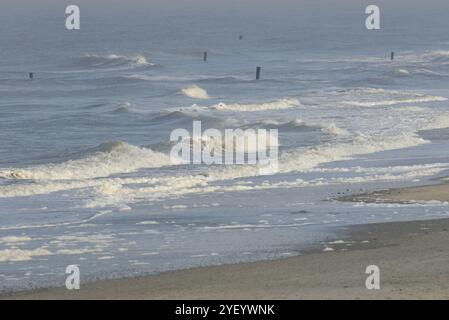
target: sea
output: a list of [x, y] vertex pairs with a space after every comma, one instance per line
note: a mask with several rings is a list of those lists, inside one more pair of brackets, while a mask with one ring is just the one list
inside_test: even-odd
[[[339, 197], [385, 189], [437, 183], [449, 170], [449, 10], [448, 2], [380, 1], [381, 30], [367, 30], [365, 23], [367, 2], [282, 1], [278, 2], [207, 3], [183, 2], [131, 2], [100, 5], [94, 1], [80, 3], [81, 30], [66, 30], [65, 5], [59, 1], [46, 5], [17, 3], [1, 4], [0, 22], [0, 293], [65, 285], [67, 265], [78, 265], [82, 283], [104, 279], [137, 276], [195, 267], [284, 258], [299, 255], [311, 247], [333, 250], [330, 240], [339, 240], [337, 230], [356, 225], [385, 222], [435, 219], [449, 216], [449, 203], [433, 201], [398, 204], [339, 202]], [[262, 174], [252, 165], [210, 165], [173, 162], [171, 134], [176, 129], [192, 130], [193, 121], [201, 121], [203, 129], [276, 129], [279, 135], [279, 169], [273, 174]], [[256, 80], [256, 68], [261, 67], [261, 80]]]

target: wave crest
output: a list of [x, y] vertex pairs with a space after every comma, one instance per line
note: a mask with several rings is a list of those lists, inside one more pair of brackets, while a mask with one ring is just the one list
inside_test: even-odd
[[87, 54], [81, 59], [81, 63], [86, 66], [96, 68], [94, 67], [101, 68], [114, 67], [126, 65], [146, 66], [151, 65], [143, 55], [138, 55], [129, 57], [129, 56], [113, 54], [105, 55]]
[[101, 177], [107, 177], [114, 174], [133, 172], [142, 168], [151, 168], [164, 166], [172, 164], [169, 157], [161, 153], [145, 148], [134, 146], [118, 140], [113, 142], [105, 143], [87, 151], [82, 158], [57, 164], [47, 164], [33, 167], [25, 168], [4, 169], [0, 171], [0, 178], [11, 179], [42, 180], [72, 180], [89, 179]]
[[184, 88], [180, 91], [186, 96], [195, 99], [209, 99], [209, 97], [207, 91], [198, 86], [194, 85], [186, 88]]
[[220, 103], [209, 107], [216, 110], [227, 111], [250, 112], [258, 111], [275, 110], [279, 110], [293, 108], [301, 106], [299, 100], [292, 98], [286, 98], [270, 102], [258, 104], [232, 104]]
[[445, 63], [449, 63], [449, 51], [437, 50], [439, 51], [428, 52], [430, 53], [426, 53], [422, 56], [427, 60], [430, 60], [436, 62]]

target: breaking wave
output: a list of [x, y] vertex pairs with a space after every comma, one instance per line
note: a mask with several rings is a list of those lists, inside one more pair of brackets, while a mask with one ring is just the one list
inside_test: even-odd
[[440, 51], [435, 51], [423, 54], [422, 56], [424, 59], [436, 62], [443, 63], [449, 63], [449, 51], [448, 51], [438, 50]]
[[327, 124], [317, 123], [310, 123], [300, 118], [296, 118], [292, 120], [287, 122], [280, 122], [276, 120], [269, 119], [263, 120], [260, 122], [251, 125], [254, 126], [264, 128], [276, 128], [280, 130], [319, 130], [324, 133], [338, 136], [343, 135], [347, 135], [350, 133], [345, 129], [339, 128], [336, 124], [332, 122]]
[[147, 66], [151, 65], [143, 55], [139, 55], [128, 57], [130, 56], [112, 54], [108, 55], [87, 54], [80, 59], [80, 63], [84, 66], [94, 68], [100, 68], [117, 67], [126, 65], [143, 66]]
[[[216, 138], [203, 135], [202, 137], [195, 139], [190, 138], [182, 142], [188, 147], [196, 146], [208, 152], [217, 152], [221, 154], [225, 152], [254, 153], [261, 152], [271, 147], [279, 147], [278, 138], [273, 135], [270, 131], [263, 131], [255, 129], [250, 129], [240, 130], [236, 129], [233, 134], [227, 135], [223, 132], [221, 137]], [[246, 138], [246, 134], [251, 133], [255, 139], [254, 141]], [[261, 141], [263, 139], [267, 144], [257, 144], [257, 141]]]
[[131, 104], [128, 102], [125, 103], [120, 105], [114, 110], [113, 109], [113, 113], [120, 114], [129, 113], [133, 111]]
[[298, 107], [302, 105], [299, 100], [291, 98], [282, 99], [270, 102], [258, 104], [231, 104], [221, 103], [214, 105], [210, 107], [212, 109], [224, 111], [252, 112], [256, 111], [277, 110], [288, 109]]
[[180, 91], [186, 96], [195, 99], [209, 99], [209, 97], [207, 91], [195, 85], [185, 88], [184, 88]]
[[[254, 187], [236, 184], [229, 186], [229, 184], [219, 185], [215, 182], [261, 175], [256, 165], [243, 165], [239, 166], [227, 166], [211, 167], [203, 174], [192, 174], [158, 177], [113, 178], [95, 179], [84, 181], [38, 181], [32, 185], [23, 184], [0, 187], [0, 197], [12, 197], [46, 193], [77, 188], [91, 187], [95, 196], [84, 205], [88, 208], [96, 208], [108, 206], [120, 206], [144, 199], [160, 199], [165, 197], [221, 191], [226, 191], [226, 185], [233, 190], [252, 190]], [[352, 142], [344, 142], [335, 144], [327, 143], [318, 146], [297, 149], [281, 154], [279, 161], [279, 173], [300, 172], [306, 172], [312, 170], [324, 170], [319, 168], [320, 164], [347, 159], [360, 155], [389, 150], [406, 148], [429, 143], [415, 133], [419, 130], [432, 129], [449, 127], [449, 113], [434, 119], [413, 130], [394, 135], [375, 135], [359, 133]], [[261, 188], [278, 188], [297, 187], [303, 184], [303, 181], [297, 181], [290, 185], [284, 182], [277, 184], [262, 184]], [[34, 175], [51, 179], [50, 170], [51, 166], [44, 166], [45, 170], [31, 170]], [[136, 164], [127, 157], [127, 161], [121, 162], [123, 168], [118, 171], [131, 170], [143, 164]], [[116, 149], [113, 142], [112, 146], [103, 145], [93, 150], [94, 156], [98, 153]], [[140, 156], [148, 151], [124, 144], [125, 149], [131, 148]], [[89, 166], [85, 168], [90, 173], [99, 161], [89, 161]], [[58, 168], [59, 174], [69, 166], [61, 163]], [[214, 141], [200, 141], [202, 145], [211, 143], [214, 147]], [[315, 181], [317, 185], [328, 183], [319, 179]], [[381, 179], [378, 174], [372, 176], [373, 181]], [[421, 174], [426, 175], [433, 173], [428, 170]], [[357, 180], [344, 182], [346, 183], [361, 182]], [[391, 175], [387, 175], [384, 179], [391, 179]], [[433, 170], [439, 170], [442, 168], [429, 168]], [[74, 177], [73, 171], [68, 177]], [[88, 176], [94, 177], [98, 174], [92, 174]], [[409, 179], [408, 175], [402, 179]], [[131, 186], [138, 184], [137, 188]], [[79, 169], [76, 173], [82, 173]], [[20, 172], [24, 175], [28, 172]], [[161, 157], [166, 160], [165, 156]], [[160, 158], [159, 154], [156, 158]]]
[[345, 129], [339, 128], [335, 123], [331, 123], [322, 127], [321, 130], [324, 134], [325, 133], [337, 136], [345, 136], [349, 135], [349, 132]]
[[410, 76], [410, 71], [406, 69], [399, 69], [395, 70], [394, 74], [397, 76], [404, 77]]
[[320, 164], [336, 161], [348, 159], [355, 155], [368, 154], [388, 150], [401, 149], [427, 143], [427, 141], [417, 136], [406, 134], [392, 138], [373, 138], [360, 134], [353, 142], [334, 145], [324, 145], [311, 148], [307, 150], [295, 151], [284, 155], [281, 161], [281, 172], [301, 171], [311, 169]]
[[368, 101], [345, 101], [342, 103], [349, 106], [360, 107], [370, 107], [385, 106], [389, 106], [401, 104], [419, 103], [432, 102], [436, 102], [447, 101], [448, 99], [444, 97], [438, 96], [417, 95], [412, 98], [401, 98], [388, 100]]
[[102, 144], [95, 148], [87, 151], [85, 156], [79, 159], [71, 160], [57, 164], [48, 164], [26, 168], [0, 169], [0, 178], [9, 179], [48, 180], [70, 180], [89, 179], [101, 177], [107, 177], [114, 174], [133, 172], [142, 168], [150, 168], [166, 166], [172, 164], [169, 157], [161, 153], [155, 152], [151, 149], [143, 148], [131, 145], [124, 142], [118, 141]]

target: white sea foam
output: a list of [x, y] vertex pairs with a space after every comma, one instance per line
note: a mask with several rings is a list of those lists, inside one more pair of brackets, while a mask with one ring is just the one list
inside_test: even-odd
[[362, 107], [369, 107], [386, 106], [390, 106], [400, 104], [418, 103], [431, 102], [436, 102], [447, 101], [448, 99], [444, 97], [438, 96], [431, 96], [422, 95], [412, 98], [408, 98], [388, 100], [372, 101], [344, 101], [343, 104], [351, 106]]
[[95, 67], [96, 66], [100, 67], [107, 66], [114, 66], [126, 64], [143, 65], [151, 65], [143, 55], [127, 56], [114, 54], [104, 55], [90, 54], [86, 54], [83, 59], [91, 66]]
[[289, 122], [289, 124], [293, 125], [294, 126], [299, 127], [306, 126], [306, 122], [303, 119], [299, 118], [295, 118], [295, 119]]
[[209, 107], [216, 110], [227, 111], [250, 112], [260, 111], [288, 109], [297, 107], [301, 106], [299, 100], [292, 98], [286, 98], [278, 100], [259, 104], [232, 104], [220, 103]]
[[408, 76], [410, 75], [410, 71], [409, 71], [406, 69], [397, 69], [395, 73], [400, 76]]
[[205, 226], [204, 229], [207, 230], [219, 230], [240, 229], [254, 229], [275, 228], [281, 228], [298, 227], [310, 225], [313, 223], [302, 223], [300, 224], [276, 225], [262, 224], [235, 224], [231, 225], [211, 226]]
[[113, 112], [116, 113], [128, 113], [133, 111], [131, 103], [127, 102], [125, 102], [125, 103], [118, 106]]
[[[253, 153], [262, 152], [271, 147], [279, 147], [278, 140], [269, 130], [264, 131], [253, 129], [245, 129], [247, 130], [236, 131], [231, 135], [223, 134], [222, 138], [216, 138], [205, 136], [204, 135], [198, 139], [190, 139], [183, 142], [189, 145], [192, 144], [207, 150], [222, 153], [226, 151], [232, 152], [234, 151], [240, 153]], [[245, 138], [245, 133], [253, 133], [255, 138], [253, 143], [248, 139]], [[256, 142], [266, 138], [266, 144], [257, 144]]]
[[149, 81], [153, 79], [152, 78], [148, 76], [144, 75], [136, 74], [132, 74], [134, 75], [125, 76], [125, 78], [135, 80]]
[[200, 86], [193, 85], [195, 86], [192, 86], [185, 88], [182, 89], [181, 92], [188, 97], [195, 99], [209, 99], [209, 97], [207, 91], [202, 88], [198, 87]]
[[420, 130], [429, 130], [438, 129], [449, 128], [449, 113], [443, 113], [436, 117], [431, 121], [424, 125], [423, 126]]
[[284, 155], [281, 159], [280, 166], [280, 170], [284, 172], [307, 170], [313, 168], [319, 164], [334, 161], [347, 159], [354, 155], [372, 153], [381, 151], [405, 148], [422, 144], [428, 142], [421, 138], [407, 133], [402, 135], [390, 138], [379, 137], [377, 138], [371, 138], [360, 134], [353, 142], [330, 145], [324, 145], [311, 148], [304, 150], [298, 150]]
[[45, 247], [33, 249], [28, 249], [12, 248], [8, 249], [0, 250], [0, 262], [10, 262], [29, 261], [36, 257], [48, 256], [57, 254], [58, 255], [79, 255], [89, 253], [95, 253], [103, 251], [101, 247], [89, 248], [65, 248], [59, 249], [54, 252], [52, 252]]
[[103, 251], [100, 249], [90, 249], [82, 248], [78, 248], [76, 249], [58, 249], [60, 250], [56, 251], [56, 254], [63, 255], [80, 255], [88, 253], [95, 253]]
[[[191, 76], [181, 76], [159, 75], [154, 75], [136, 74], [132, 74], [130, 75], [124, 76], [124, 78], [129, 79], [147, 81], [153, 81], [172, 82], [189, 81], [191, 82], [201, 80], [203, 80], [203, 77]], [[152, 65], [151, 62], [150, 65]]]
[[334, 135], [338, 136], [349, 135], [349, 133], [347, 130], [337, 127], [335, 123], [332, 123], [323, 127], [322, 127], [321, 131], [325, 133]]
[[270, 119], [266, 119], [261, 122], [263, 125], [270, 126], [276, 126], [280, 128], [285, 127], [291, 127], [302, 128], [306, 127], [311, 128], [318, 128], [324, 133], [332, 135], [347, 135], [350, 133], [345, 129], [339, 128], [334, 122], [325, 124], [321, 123], [310, 123], [306, 121], [301, 118], [296, 118], [286, 123], [280, 123], [279, 121]]
[[359, 167], [361, 166], [353, 167], [345, 167], [327, 168], [323, 168], [319, 167], [304, 171], [307, 172], [332, 173], [350, 173], [348, 172], [357, 173], [373, 174], [386, 173], [392, 173], [419, 172], [422, 170], [434, 170], [432, 169], [441, 170], [448, 168], [449, 164], [441, 163], [434, 163], [432, 164], [401, 166], [375, 167]]
[[10, 244], [14, 244], [27, 242], [33, 240], [29, 237], [25, 236], [7, 236], [5, 237], [0, 237], [0, 243]]
[[26, 168], [0, 169], [0, 178], [15, 179], [50, 180], [75, 180], [109, 176], [113, 174], [133, 172], [141, 168], [150, 168], [159, 167], [173, 164], [168, 156], [150, 149], [135, 146], [122, 142], [113, 142], [99, 146], [96, 152], [80, 159], [72, 160], [58, 164], [49, 164]]
[[156, 225], [160, 223], [156, 221], [144, 221], [136, 223], [136, 225]]
[[424, 68], [419, 68], [415, 70], [414, 69], [414, 73], [421, 75], [430, 76], [436, 76], [440, 77], [442, 76], [446, 76], [448, 75], [440, 72], [434, 71]]
[[383, 173], [378, 172], [374, 174], [349, 177], [319, 178], [307, 181], [302, 179], [298, 179], [291, 181], [270, 182], [266, 181], [260, 184], [246, 185], [218, 186], [211, 186], [203, 188], [201, 192], [225, 192], [248, 191], [254, 191], [258, 190], [295, 188], [310, 187], [334, 185], [346, 185], [372, 182], [387, 181], [409, 181], [418, 178], [433, 175], [442, 172], [448, 168], [448, 164], [442, 167], [426, 168], [426, 166], [417, 170], [417, 168], [406, 172], [392, 173], [387, 172]]
[[435, 51], [434, 51], [426, 53], [421, 55], [422, 58], [426, 60], [429, 60], [437, 62], [445, 63], [449, 62], [449, 51], [439, 50]]
[[0, 262], [10, 262], [27, 261], [32, 260], [33, 257], [46, 256], [51, 255], [50, 251], [44, 248], [39, 248], [31, 250], [19, 249], [13, 248], [15, 249], [8, 249], [0, 250]]
[[[448, 164], [430, 164], [428, 165], [405, 166], [385, 168], [383, 172], [383, 168], [355, 168], [355, 172], [365, 173], [364, 175], [352, 177], [346, 177], [330, 178], [326, 179], [320, 178], [308, 181], [297, 179], [293, 181], [270, 182], [266, 181], [259, 184], [250, 184], [216, 185], [211, 183], [220, 180], [232, 179], [254, 175], [257, 175], [257, 170], [252, 166], [231, 167], [226, 169], [209, 170], [209, 175], [205, 176], [172, 177], [160, 180], [158, 184], [137, 189], [125, 188], [112, 197], [109, 193], [102, 200], [98, 199], [90, 202], [90, 207], [103, 206], [107, 204], [111, 205], [125, 201], [131, 201], [144, 197], [147, 199], [159, 199], [171, 196], [180, 196], [190, 194], [200, 194], [216, 192], [226, 192], [249, 191], [284, 188], [292, 188], [318, 186], [340, 184], [350, 184], [363, 183], [377, 181], [397, 181], [414, 179], [439, 173], [447, 169]], [[135, 182], [142, 182], [142, 180], [136, 180]]]

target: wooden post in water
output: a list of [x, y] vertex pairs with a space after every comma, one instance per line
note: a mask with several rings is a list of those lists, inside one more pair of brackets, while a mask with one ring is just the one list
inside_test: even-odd
[[208, 53], [206, 50], [203, 55], [203, 61], [206, 62], [207, 62], [208, 57]]
[[31, 81], [34, 77], [34, 75], [31, 71], [29, 74], [29, 78]]
[[260, 66], [257, 66], [256, 73], [256, 80], [260, 80], [261, 68]]
[[393, 61], [395, 56], [395, 54], [392, 50], [391, 54], [390, 59], [391, 57], [391, 61]]

